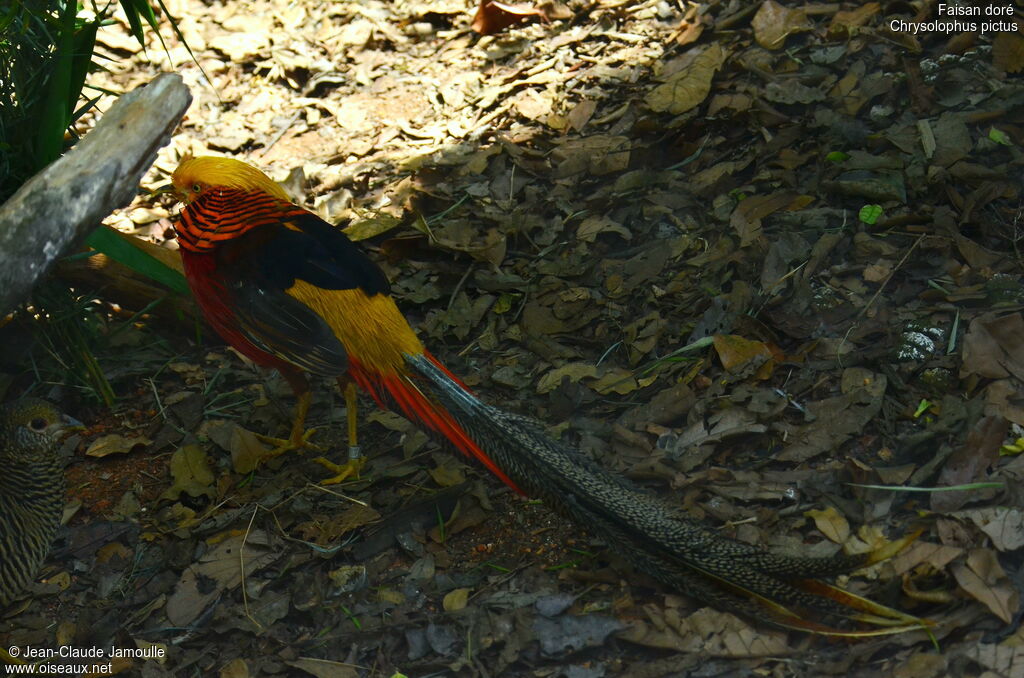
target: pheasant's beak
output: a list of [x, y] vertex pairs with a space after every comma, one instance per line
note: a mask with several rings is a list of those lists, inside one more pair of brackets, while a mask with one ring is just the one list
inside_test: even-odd
[[54, 422], [53, 427], [60, 429], [60, 433], [68, 433], [86, 430], [85, 425], [78, 420], [68, 415], [64, 414], [59, 422]]
[[156, 197], [167, 194], [173, 194], [177, 195], [177, 190], [173, 183], [169, 183], [159, 187], [149, 192], [149, 197]]

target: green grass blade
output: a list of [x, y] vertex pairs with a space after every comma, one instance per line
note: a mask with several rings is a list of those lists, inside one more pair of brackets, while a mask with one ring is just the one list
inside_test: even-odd
[[[130, 33], [135, 37], [145, 51], [145, 49], [142, 24], [139, 17], [138, 4], [135, 0], [120, 0], [120, 4], [125, 14], [129, 24]], [[143, 0], [144, 5], [146, 0]]]
[[[163, 0], [156, 0], [156, 5], [159, 6], [175, 34], [187, 51], [192, 60], [199, 69], [201, 73], [208, 83], [212, 83], [212, 81], [207, 73], [196, 57], [180, 29], [177, 22], [172, 16]], [[218, 89], [214, 88], [214, 92], [220, 100], [220, 94]], [[163, 40], [161, 36], [161, 44]], [[158, 37], [160, 32], [157, 32]], [[166, 46], [164, 48], [166, 52]]]
[[75, 30], [73, 42], [73, 51], [71, 57], [71, 70], [68, 85], [66, 114], [67, 118], [66, 126], [70, 124], [72, 112], [76, 105], [93, 62], [93, 53], [100, 20], [87, 23]]
[[979, 482], [954, 486], [934, 487], [922, 487], [881, 485], [850, 483], [846, 484], [850, 486], [871, 489], [908, 492], [928, 492], [932, 493], [954, 491], [966, 491], [984, 489], [1001, 489], [1005, 487], [1005, 484], [1000, 482]]

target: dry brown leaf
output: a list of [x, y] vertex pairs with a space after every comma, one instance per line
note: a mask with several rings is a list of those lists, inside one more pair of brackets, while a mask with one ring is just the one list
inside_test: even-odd
[[263, 458], [270, 449], [269, 447], [260, 442], [254, 433], [238, 425], [234, 425], [231, 430], [227, 448], [231, 455], [233, 468], [236, 473], [246, 474], [256, 469]]
[[431, 476], [438, 485], [442, 487], [451, 487], [462, 483], [466, 480], [465, 475], [462, 469], [458, 467], [448, 466], [439, 466], [429, 471]]
[[996, 34], [992, 44], [993, 66], [1008, 73], [1020, 73], [1024, 68], [1024, 37], [1019, 33], [1020, 25], [1018, 22], [1018, 32], [1001, 32]]
[[880, 262], [866, 266], [863, 272], [863, 279], [867, 282], [876, 283], [880, 283], [889, 278], [893, 271], [892, 262], [882, 260]]
[[951, 562], [963, 554], [963, 549], [951, 546], [920, 541], [916, 541], [907, 548], [885, 563], [885, 567], [891, 568], [895, 576], [900, 575], [924, 564], [936, 571], [941, 571]]
[[787, 446], [776, 458], [785, 461], [804, 461], [823, 452], [837, 449], [841, 444], [862, 432], [869, 421], [876, 416], [882, 405], [882, 397], [886, 390], [887, 380], [884, 375], [871, 373], [866, 370], [859, 370], [869, 375], [849, 380], [860, 385], [840, 395], [806, 403], [808, 423], [795, 427], [787, 427]]
[[761, 236], [761, 220], [779, 210], [787, 208], [798, 197], [796, 193], [791, 191], [780, 191], [772, 194], [752, 196], [740, 201], [730, 217], [730, 224], [737, 232], [741, 239], [741, 247], [749, 246]]
[[361, 47], [367, 44], [371, 40], [375, 28], [375, 24], [367, 19], [356, 18], [346, 24], [332, 37], [332, 41], [335, 45], [340, 46]]
[[113, 454], [124, 454], [133, 451], [136, 447], [140, 446], [144, 447], [152, 443], [151, 439], [143, 437], [127, 437], [117, 434], [111, 434], [99, 438], [93, 441], [89, 446], [86, 452], [86, 456], [101, 458]]
[[514, 24], [535, 18], [546, 19], [545, 13], [539, 9], [517, 4], [512, 4], [490, 0], [481, 0], [471, 26], [474, 31], [482, 35], [489, 35], [500, 31]]
[[714, 345], [724, 369], [730, 372], [736, 372], [753, 360], [771, 361], [773, 354], [767, 344], [735, 335], [713, 335]]
[[552, 94], [546, 90], [539, 91], [532, 89], [524, 89], [515, 99], [514, 107], [522, 116], [531, 120], [540, 121], [550, 115], [553, 109], [554, 103]]
[[755, 37], [758, 44], [767, 49], [777, 49], [782, 48], [787, 37], [793, 33], [810, 30], [812, 26], [805, 10], [787, 8], [772, 0], [765, 0], [751, 22]]
[[962, 114], [951, 112], [944, 112], [932, 124], [936, 147], [932, 160], [933, 164], [943, 167], [949, 167], [958, 161], [967, 157], [971, 151], [974, 142], [970, 131]]
[[576, 383], [585, 377], [594, 378], [598, 376], [598, 368], [591, 364], [579, 362], [574, 362], [561, 366], [550, 371], [539, 379], [536, 387], [537, 393], [542, 394], [550, 392], [559, 386], [564, 378], [568, 378], [571, 383]]
[[827, 32], [829, 39], [844, 39], [856, 33], [856, 29], [866, 24], [882, 8], [878, 2], [869, 2], [857, 8], [847, 11], [839, 11], [834, 15]]
[[370, 507], [359, 504], [355, 504], [339, 513], [333, 513], [326, 516], [317, 516], [313, 519], [296, 525], [295, 529], [300, 533], [305, 540], [321, 545], [328, 545], [338, 541], [343, 536], [365, 525], [377, 522], [381, 517], [379, 513]]
[[587, 242], [592, 242], [596, 239], [597, 235], [603, 232], [612, 232], [617, 233], [627, 240], [631, 240], [632, 236], [629, 230], [606, 215], [591, 215], [583, 220], [579, 225], [577, 229], [577, 239]]
[[650, 109], [656, 112], [668, 112], [675, 115], [683, 113], [697, 106], [707, 98], [715, 74], [723, 64], [728, 53], [716, 42], [695, 57], [690, 64], [670, 76], [668, 80], [650, 91], [645, 98], [645, 102]]
[[356, 678], [360, 675], [356, 668], [347, 663], [308, 657], [301, 657], [298, 659], [284, 662], [288, 665], [316, 678]]
[[249, 678], [251, 674], [245, 660], [239, 657], [237, 657], [226, 664], [221, 668], [218, 674], [218, 678]]
[[741, 657], [757, 657], [770, 656], [785, 651], [788, 646], [784, 632], [755, 629], [733, 615], [709, 608], [704, 608], [684, 617], [678, 609], [645, 605], [643, 609], [650, 621], [635, 620], [619, 637], [644, 646], [689, 653], [712, 653], [718, 656]]
[[588, 137], [567, 139], [553, 150], [552, 157], [557, 162], [556, 178], [562, 178], [583, 172], [598, 176], [622, 171], [628, 168], [633, 142], [626, 136], [593, 135]]
[[172, 455], [169, 465], [173, 483], [160, 497], [167, 499], [177, 499], [183, 492], [192, 497], [206, 496], [213, 497], [215, 493], [214, 483], [215, 477], [210, 467], [209, 460], [202, 448], [197, 445], [186, 445], [176, 450]]
[[993, 506], [954, 513], [954, 517], [969, 519], [991, 538], [994, 547], [1000, 551], [1012, 551], [1024, 546], [1024, 512], [1017, 508], [1011, 508], [1003, 506]]
[[600, 377], [592, 381], [588, 380], [587, 385], [602, 395], [614, 392], [621, 395], [627, 394], [651, 384], [657, 379], [657, 375], [644, 378], [637, 378], [632, 371], [624, 368], [611, 368]]
[[581, 131], [591, 119], [597, 107], [597, 101], [592, 99], [584, 99], [575, 106], [569, 113], [567, 117], [567, 125], [576, 131]]
[[835, 543], [842, 544], [846, 542], [850, 535], [850, 527], [848, 521], [833, 507], [830, 506], [822, 510], [812, 510], [806, 511], [804, 515], [811, 518], [815, 521], [816, 527], [829, 539]]
[[1020, 426], [1024, 426], [1024, 404], [1020, 397], [1021, 390], [1015, 381], [1011, 379], [1002, 379], [991, 383], [985, 390], [986, 407], [985, 414], [990, 415], [998, 415]]
[[457, 588], [447, 593], [443, 599], [443, 609], [447, 612], [453, 612], [461, 610], [466, 607], [470, 591], [470, 588]]
[[[812, 87], [796, 82], [771, 82], [764, 89], [764, 96], [769, 102], [787, 104], [810, 104], [816, 102], [824, 101], [827, 97], [826, 93], [818, 87]], [[856, 112], [852, 109], [851, 114]]]
[[698, 195], [707, 190], [724, 177], [731, 175], [743, 169], [751, 162], [752, 158], [736, 161], [726, 161], [717, 163], [708, 168], [696, 173], [691, 177], [690, 181], [695, 191]]
[[677, 31], [676, 42], [679, 46], [684, 46], [696, 42], [700, 37], [704, 30], [704, 24], [698, 19], [690, 20], [684, 19]]
[[482, 236], [477, 228], [468, 221], [462, 220], [449, 220], [431, 232], [431, 237], [435, 245], [443, 248], [468, 254], [476, 260], [488, 263], [495, 267], [499, 266], [504, 259], [507, 249], [507, 243], [505, 235], [495, 228], [488, 229]]
[[268, 33], [240, 32], [218, 36], [209, 41], [209, 45], [227, 56], [233, 63], [241, 63], [259, 55], [265, 49], [269, 47]]
[[714, 115], [723, 109], [727, 109], [741, 112], [749, 110], [753, 104], [753, 100], [749, 95], [733, 93], [724, 93], [713, 96], [708, 106], [708, 115]]
[[965, 563], [959, 563], [953, 566], [953, 573], [958, 583], [964, 591], [983, 604], [994, 614], [1006, 623], [1010, 623], [1019, 606], [1019, 593], [999, 563], [995, 552], [990, 549], [974, 549], [969, 554]]
[[[998, 457], [1000, 447], [1006, 438], [1009, 426], [1008, 421], [998, 416], [986, 416], [977, 422], [967, 435], [966, 441], [948, 458], [939, 475], [938, 484], [942, 486], [954, 486], [983, 481], [988, 478], [988, 470]], [[968, 490], [955, 490], [943, 492], [933, 493], [930, 498], [931, 509], [938, 512], [947, 512], [959, 509], [966, 502], [977, 497], [979, 492]]]
[[227, 537], [184, 571], [173, 593], [168, 597], [165, 611], [170, 622], [177, 626], [187, 626], [215, 599], [225, 590], [233, 588], [241, 582], [243, 571], [251, 576], [275, 560], [277, 556], [271, 553], [261, 552], [253, 547], [254, 543], [267, 541], [266, 535], [258, 530], [246, 535], [226, 533]]
[[988, 678], [1014, 677], [1019, 675], [1020, 668], [1024, 663], [1024, 644], [1012, 644], [1008, 642], [996, 642], [990, 643], [977, 642], [966, 644], [964, 648], [964, 657], [969, 658], [989, 670], [979, 675]]
[[923, 652], [917, 652], [913, 654], [893, 669], [891, 674], [892, 678], [937, 678], [948, 675], [947, 666], [949, 661], [947, 657], [930, 650]]
[[963, 362], [960, 372], [961, 378], [974, 374], [987, 378], [1005, 378], [1011, 374], [1019, 380], [1024, 381], [1024, 319], [1019, 312], [998, 318], [995, 314], [987, 314], [972, 320], [964, 341]]

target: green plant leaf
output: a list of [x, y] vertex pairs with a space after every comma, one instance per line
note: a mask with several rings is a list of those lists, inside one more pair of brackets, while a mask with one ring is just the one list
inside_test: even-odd
[[994, 127], [990, 127], [988, 134], [988, 138], [995, 143], [1006, 146], [1012, 146], [1013, 144], [1008, 135], [1004, 132]]
[[879, 205], [875, 204], [869, 204], [862, 207], [859, 212], [858, 217], [860, 221], [866, 224], [875, 224], [883, 212], [883, 208]]
[[41, 100], [42, 106], [34, 117], [40, 121], [33, 160], [33, 171], [38, 171], [60, 156], [69, 108], [75, 102], [68, 102], [67, 97], [72, 81], [74, 37], [76, 3], [69, 2], [64, 5], [59, 20], [58, 31], [55, 42], [56, 51], [52, 70], [46, 82], [45, 95]]
[[826, 157], [827, 160], [835, 164], [840, 164], [846, 160], [851, 156], [841, 151], [834, 151], [827, 154]]
[[190, 294], [188, 285], [183, 275], [147, 253], [132, 245], [125, 235], [113, 228], [102, 226], [87, 237], [86, 244], [122, 264], [166, 286], [172, 290], [184, 295]]

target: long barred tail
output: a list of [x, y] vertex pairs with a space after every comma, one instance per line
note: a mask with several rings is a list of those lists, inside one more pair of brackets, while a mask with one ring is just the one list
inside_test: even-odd
[[[442, 404], [446, 421], [452, 421], [501, 470], [503, 479], [604, 539], [637, 567], [670, 587], [722, 609], [735, 612], [778, 627], [847, 636], [881, 635], [923, 627], [923, 621], [820, 582], [815, 577], [846, 572], [891, 555], [898, 547], [881, 554], [808, 558], [782, 556], [720, 535], [608, 471], [578, 451], [549, 437], [536, 421], [482, 403], [431, 356], [406, 356], [409, 365], [420, 377], [416, 390], [430, 402]], [[807, 611], [840, 627], [827, 626], [805, 619]], [[848, 629], [851, 620], [875, 626], [871, 629]]]

